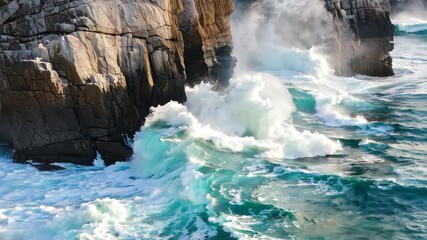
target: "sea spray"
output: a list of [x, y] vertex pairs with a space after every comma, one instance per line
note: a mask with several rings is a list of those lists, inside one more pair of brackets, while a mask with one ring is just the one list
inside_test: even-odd
[[[344, 98], [351, 100], [355, 98], [349, 95], [344, 87], [340, 87], [333, 75], [333, 70], [329, 67], [326, 56], [322, 55], [322, 38], [332, 34], [334, 29], [321, 27], [319, 24], [333, 25], [332, 16], [328, 13], [323, 4], [302, 1], [285, 1], [269, 0], [255, 3], [247, 12], [235, 15], [232, 22], [232, 30], [235, 37], [233, 53], [239, 60], [236, 72], [237, 76], [247, 74], [254, 69], [265, 72], [270, 72], [277, 76], [274, 79], [280, 79], [283, 85], [297, 86], [304, 89], [315, 98], [317, 116], [323, 119], [324, 123], [329, 126], [359, 126], [367, 124], [368, 120], [361, 115], [352, 116], [340, 105]], [[273, 77], [265, 78], [265, 82], [267, 86], [274, 83]], [[295, 81], [295, 75], [300, 75], [304, 82]], [[288, 92], [284, 86], [275, 91]], [[288, 109], [292, 109], [292, 104], [284, 104]], [[274, 5], [275, 11], [270, 11]]]
[[[146, 124], [135, 139], [135, 154], [132, 161], [102, 168], [66, 164], [66, 170], [54, 172], [39, 172], [29, 165], [14, 164], [11, 159], [0, 159], [0, 240], [86, 239], [234, 239], [257, 239], [364, 238], [375, 235], [382, 239], [400, 238], [405, 239], [423, 238], [427, 230], [425, 223], [427, 208], [425, 153], [426, 120], [425, 99], [425, 61], [419, 61], [427, 44], [406, 36], [397, 39], [397, 67], [411, 66], [412, 73], [382, 80], [358, 76], [354, 78], [333, 77], [321, 78], [299, 72], [284, 71], [271, 78], [269, 74], [252, 73], [248, 72], [233, 79], [230, 88], [223, 93], [210, 91], [211, 86], [206, 84], [187, 90], [190, 98], [199, 100], [218, 98], [218, 105], [214, 104], [205, 110], [192, 100], [185, 105], [174, 103], [154, 109]], [[281, 119], [285, 124], [275, 129], [286, 130], [293, 125], [299, 129], [302, 124], [331, 136], [323, 119], [318, 117], [314, 101], [317, 92], [338, 101], [324, 101], [359, 114], [366, 114], [367, 119], [376, 117], [377, 124], [397, 126], [392, 135], [372, 136], [344, 126], [336, 126], [331, 130], [359, 141], [351, 147], [344, 147], [338, 156], [297, 159], [269, 159], [262, 142], [276, 142], [281, 135], [262, 127], [256, 131], [246, 131], [247, 125], [256, 130], [257, 123], [244, 119], [243, 126], [231, 124], [236, 117], [223, 113], [246, 105], [249, 100], [256, 103], [255, 109], [264, 114], [281, 109], [276, 118], [266, 118], [273, 123]], [[269, 81], [276, 78], [309, 97], [314, 112], [306, 112], [310, 121], [297, 119], [295, 109], [299, 102], [289, 100], [287, 94], [275, 96], [263, 95]], [[303, 130], [298, 130], [298, 134], [311, 144], [314, 131], [304, 137]], [[237, 89], [245, 89], [252, 94], [237, 94]], [[242, 102], [234, 106], [227, 106], [236, 99]], [[237, 97], [252, 96], [252, 100]], [[384, 105], [391, 109], [384, 113]], [[253, 110], [244, 108], [242, 113]], [[302, 146], [306, 144], [293, 139]], [[370, 109], [368, 113], [359, 109]]]
[[406, 25], [406, 26], [422, 24], [427, 22], [427, 4], [422, 0], [412, 0], [408, 1], [403, 1], [400, 3], [394, 3], [395, 6], [392, 7], [392, 15], [391, 17], [394, 24], [398, 23]]
[[[141, 135], [156, 134], [161, 135], [148, 139], [146, 144], [150, 145], [150, 139], [164, 139], [154, 145], [162, 148], [157, 152], [141, 144], [141, 148], [146, 148], [147, 152], [141, 151], [142, 155], [162, 154], [160, 156], [150, 157], [147, 159], [170, 159], [163, 154], [167, 154], [171, 144], [181, 143], [185, 145], [189, 141], [201, 140], [211, 142], [217, 148], [222, 151], [238, 153], [255, 151], [254, 156], [261, 156], [280, 161], [284, 158], [293, 159], [303, 157], [310, 157], [334, 154], [341, 149], [340, 143], [330, 140], [324, 135], [307, 131], [299, 132], [291, 124], [290, 117], [295, 108], [290, 95], [278, 79], [268, 74], [254, 73], [234, 78], [230, 83], [230, 86], [224, 94], [212, 91], [210, 85], [204, 84], [188, 90], [188, 101], [184, 106], [174, 102], [154, 109], [152, 113], [147, 120]], [[179, 132], [186, 139], [173, 139]], [[150, 133], [159, 126], [165, 126], [154, 133]], [[135, 146], [135, 150], [138, 154], [139, 147]], [[268, 88], [266, 83], [271, 83]], [[157, 168], [153, 165], [150, 169]]]
[[101, 168], [105, 167], [105, 163], [100, 154], [98, 153], [100, 152], [97, 152], [96, 157], [97, 158], [95, 158], [93, 163], [94, 167]]
[[[146, 124], [135, 137], [133, 161], [103, 168], [63, 165], [67, 170], [56, 172], [39, 172], [30, 166], [13, 164], [11, 159], [0, 159], [0, 240], [86, 239], [256, 239], [365, 238], [372, 235], [382, 239], [402, 238], [409, 239], [423, 238], [427, 230], [425, 222], [427, 209], [425, 154], [426, 119], [425, 108], [425, 65], [422, 41], [412, 42], [405, 36], [404, 41], [398, 39], [399, 49], [405, 49], [396, 60], [398, 67], [410, 65], [413, 70], [410, 74], [382, 80], [365, 77], [345, 78], [333, 76], [316, 49], [283, 48], [273, 57], [275, 45], [268, 51], [269, 57], [253, 55], [269, 74], [247, 70], [238, 72], [223, 93], [211, 91], [212, 85], [202, 84], [186, 90], [190, 100], [184, 105], [173, 102], [161, 107], [153, 108]], [[307, 97], [310, 111], [304, 112], [310, 121], [305, 122], [295, 118], [299, 102], [295, 100], [295, 91], [290, 96], [287, 86]], [[354, 128], [383, 128], [389, 124], [396, 124], [396, 131], [391, 137], [388, 130], [382, 135], [372, 135]], [[336, 133], [356, 139], [350, 148], [326, 137]], [[298, 159], [304, 157], [331, 155], [335, 156]], [[367, 108], [371, 113], [358, 119]], [[315, 131], [305, 131], [302, 126], [312, 127]], [[392, 109], [384, 114], [383, 104]], [[377, 122], [364, 122], [375, 117]]]
[[232, 24], [232, 32], [234, 40], [234, 49], [233, 54], [237, 57], [238, 61], [236, 72], [242, 72], [256, 70], [280, 70], [286, 68], [294, 71], [316, 73], [318, 63], [312, 59], [313, 55], [310, 51], [314, 46], [318, 46], [322, 44], [324, 38], [333, 33], [333, 22], [332, 15], [328, 13], [323, 3], [315, 1], [306, 0], [300, 1], [288, 1], [269, 0], [265, 1], [257, 1], [248, 11], [238, 11], [233, 15]]

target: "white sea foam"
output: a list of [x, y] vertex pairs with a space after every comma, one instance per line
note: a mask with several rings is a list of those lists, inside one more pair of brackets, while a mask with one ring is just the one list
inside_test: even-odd
[[[0, 192], [0, 240], [41, 240], [50, 239], [54, 240], [73, 239], [169, 239], [177, 235], [181, 239], [208, 238], [216, 235], [216, 229], [203, 221], [197, 214], [203, 210], [207, 201], [203, 176], [194, 169], [195, 164], [178, 162], [177, 167], [167, 174], [156, 178], [134, 178], [135, 172], [129, 169], [131, 163], [121, 163], [101, 169], [92, 167], [85, 167], [69, 165], [67, 171], [51, 172], [39, 172], [31, 166], [14, 164], [7, 160], [1, 159], [0, 167], [6, 174], [0, 176], [1, 185]], [[159, 163], [165, 168], [172, 167], [167, 164]], [[192, 232], [185, 231], [191, 228]]]
[[[286, 85], [297, 86], [306, 90], [315, 97], [317, 116], [323, 119], [326, 125], [335, 127], [344, 126], [359, 126], [368, 124], [367, 119], [360, 115], [352, 116], [342, 104], [343, 100], [350, 102], [363, 102], [354, 98], [346, 91], [352, 87], [338, 81], [343, 81], [332, 75], [333, 71], [329, 66], [325, 57], [321, 53], [322, 38], [333, 33], [333, 29], [317, 25], [321, 22], [328, 26], [333, 26], [331, 15], [326, 10], [322, 3], [310, 4], [305, 1], [287, 1], [267, 0], [254, 5], [249, 12], [242, 16], [238, 14], [232, 20], [232, 30], [235, 37], [233, 53], [239, 60], [236, 72], [242, 76], [254, 69], [261, 71], [272, 71], [276, 73], [280, 73], [282, 82]], [[315, 12], [317, 21], [309, 21]], [[367, 84], [356, 80], [357, 84], [363, 87]], [[304, 78], [305, 82], [297, 82]], [[267, 86], [272, 81], [266, 81]], [[271, 11], [274, 6], [275, 12]]]
[[100, 154], [99, 153], [98, 151], [97, 154], [96, 158], [93, 163], [94, 166], [98, 168], [102, 168], [105, 167], [105, 163]]
[[260, 139], [272, 138], [278, 134], [277, 129], [290, 120], [291, 114], [295, 109], [291, 95], [278, 78], [266, 73], [249, 73], [249, 74], [238, 76], [231, 80], [230, 86], [223, 95], [210, 90], [211, 86], [207, 85], [203, 85], [197, 86], [193, 89], [187, 89], [188, 101], [185, 105], [201, 124], [207, 125], [228, 135], [233, 135], [242, 136], [248, 134]]
[[316, 101], [316, 107], [317, 115], [323, 119], [328, 126], [338, 127], [343, 126], [358, 126], [363, 125], [369, 123], [362, 115], [352, 116], [348, 113], [346, 111], [344, 107], [339, 107], [346, 95], [340, 95], [332, 96], [330, 95], [328, 96], [320, 93], [315, 95]]
[[375, 144], [376, 142], [368, 138], [364, 138], [359, 144], [359, 146], [364, 146], [372, 144]]
[[[218, 149], [237, 153], [247, 151], [251, 149], [259, 149], [259, 155], [272, 159], [294, 158], [321, 156], [333, 154], [342, 149], [340, 143], [329, 139], [321, 134], [307, 131], [299, 132], [290, 122], [291, 113], [295, 108], [291, 98], [287, 90], [276, 77], [266, 74], [254, 73], [237, 77], [231, 80], [230, 86], [224, 94], [216, 92], [210, 90], [211, 86], [206, 83], [187, 90], [188, 96], [188, 101], [184, 106], [174, 102], [154, 109], [152, 114], [148, 118], [146, 122], [146, 129], [160, 122], [170, 125], [177, 129], [184, 129], [189, 139], [201, 139], [213, 143]], [[157, 154], [152, 152], [141, 154]]]
[[45, 239], [69, 239], [75, 236], [79, 239], [112, 239], [130, 237], [128, 236], [121, 236], [121, 233], [126, 232], [124, 229], [129, 216], [129, 210], [124, 203], [115, 199], [106, 198], [104, 199], [98, 199], [92, 202], [82, 204], [78, 209], [69, 209], [65, 214], [58, 214], [45, 228], [42, 232], [41, 235], [48, 233]]
[[413, 2], [404, 3], [406, 4], [405, 9], [400, 9], [403, 10], [399, 12], [393, 16], [392, 17], [392, 22], [401, 26], [406, 26], [422, 24], [427, 24], [427, 18], [426, 11], [423, 6], [419, 6], [419, 2], [415, 1], [411, 1]]

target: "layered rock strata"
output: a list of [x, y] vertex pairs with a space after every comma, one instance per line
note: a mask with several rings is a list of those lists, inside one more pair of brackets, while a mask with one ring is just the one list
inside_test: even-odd
[[[188, 75], [195, 81], [208, 78], [225, 80], [230, 75], [222, 76], [214, 70], [219, 65], [233, 65], [230, 60], [231, 38], [228, 19], [234, 7], [230, 1], [146, 0], [5, 0], [0, 2], [0, 140], [12, 144], [15, 149], [15, 161], [22, 162], [29, 160], [44, 162], [71, 162], [81, 164], [91, 164], [98, 151], [108, 164], [128, 158], [133, 153], [125, 140], [127, 136], [132, 136], [142, 125], [150, 107], [166, 103], [171, 100], [182, 102], [186, 100], [184, 86]], [[195, 62], [204, 67], [203, 71], [193, 70], [191, 65]], [[186, 22], [191, 22], [191, 35], [187, 30]]]

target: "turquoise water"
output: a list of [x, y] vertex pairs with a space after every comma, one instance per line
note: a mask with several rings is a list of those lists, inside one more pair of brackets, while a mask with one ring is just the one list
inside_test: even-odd
[[314, 51], [285, 50], [286, 62], [278, 51], [258, 72], [239, 71], [224, 93], [214, 93], [206, 83], [187, 90], [189, 100], [184, 106], [173, 102], [153, 110], [145, 125], [137, 135], [133, 144], [135, 153], [131, 162], [104, 167], [99, 159], [93, 168], [64, 164], [65, 170], [50, 172], [40, 172], [30, 166], [16, 164], [4, 153], [0, 161], [0, 240], [53, 239], [427, 239], [427, 38], [425, 34], [403, 34], [395, 40], [396, 49], [393, 53], [396, 76], [387, 78], [373, 78], [362, 76], [347, 78], [333, 76], [324, 59]]

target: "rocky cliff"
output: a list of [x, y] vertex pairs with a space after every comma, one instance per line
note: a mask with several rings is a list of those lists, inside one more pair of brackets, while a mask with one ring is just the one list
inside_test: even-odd
[[389, 53], [393, 50], [393, 26], [391, 22], [390, 15], [391, 6], [389, 0], [326, 0], [326, 7], [334, 16], [337, 33], [337, 38], [336, 51], [334, 51], [332, 64], [339, 74], [344, 75], [350, 75], [355, 73], [376, 76], [389, 76], [394, 74], [392, 67], [392, 59]]
[[[202, 81], [215, 79], [221, 85], [227, 85], [229, 79], [232, 76], [236, 61], [231, 55], [232, 47], [232, 42], [230, 24], [230, 16], [233, 12], [234, 8], [232, 0], [182, 0], [184, 8], [184, 12], [180, 18], [180, 25], [184, 40], [186, 44], [184, 52], [185, 60], [185, 65], [190, 67], [186, 68], [187, 77], [187, 81], [191, 86]], [[205, 76], [203, 79], [199, 76]]]
[[0, 141], [12, 144], [15, 149], [15, 160], [19, 162], [30, 160], [45, 162], [71, 162], [81, 164], [90, 164], [98, 151], [108, 164], [128, 158], [132, 152], [125, 142], [125, 135], [130, 136], [140, 128], [151, 106], [163, 104], [171, 100], [182, 102], [186, 100], [184, 88], [187, 79], [194, 83], [206, 79], [225, 82], [231, 74], [234, 60], [230, 55], [232, 46], [228, 19], [233, 10], [231, 0], [78, 0], [2, 0], [0, 4]]
[[[80, 164], [90, 164], [98, 151], [108, 164], [128, 158], [132, 153], [125, 140], [127, 136], [132, 136], [142, 125], [150, 107], [166, 103], [171, 100], [182, 102], [186, 100], [184, 84], [194, 85], [202, 81], [210, 81], [227, 86], [227, 80], [231, 77], [236, 60], [231, 56], [232, 45], [229, 21], [233, 8], [232, 0], [0, 0], [0, 142], [6, 142], [16, 148], [15, 161], [23, 162], [29, 159], [42, 162], [72, 162]], [[389, 52], [393, 49], [393, 30], [390, 20], [390, 0], [324, 0], [326, 8], [334, 15], [336, 33], [335, 44], [331, 49], [335, 61], [331, 61], [339, 74], [351, 74], [358, 73], [381, 76], [393, 74]], [[255, 0], [235, 0], [245, 9]]]
[[[327, 45], [325, 55], [329, 55], [330, 65], [335, 69], [337, 74], [344, 75], [362, 74], [376, 76], [388, 76], [393, 75], [392, 62], [389, 52], [393, 50], [393, 26], [390, 19], [390, 0], [316, 0], [310, 1], [294, 0], [290, 0], [286, 3], [290, 6], [286, 11], [284, 18], [295, 26], [292, 33], [287, 34], [298, 36], [283, 37], [296, 39], [300, 36], [299, 41], [308, 44], [301, 44], [309, 48], [313, 45]], [[280, 15], [275, 5], [278, 5], [280, 1], [272, 0], [235, 0], [237, 8], [243, 11], [254, 11], [253, 7], [258, 8], [266, 8], [260, 12], [267, 12], [263, 18], [269, 18], [269, 15]], [[333, 20], [330, 22], [321, 10], [316, 7], [323, 3], [325, 7], [332, 15]], [[329, 32], [330, 25], [333, 25], [335, 31]], [[324, 29], [318, 29], [321, 24]], [[324, 40], [318, 40], [318, 35]], [[423, 0], [412, 0], [415, 1], [425, 1]], [[307, 39], [303, 38], [308, 35]], [[306, 16], [308, 11], [309, 16]]]

